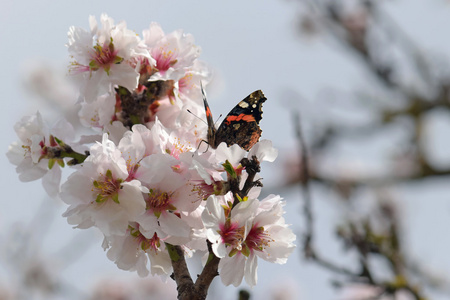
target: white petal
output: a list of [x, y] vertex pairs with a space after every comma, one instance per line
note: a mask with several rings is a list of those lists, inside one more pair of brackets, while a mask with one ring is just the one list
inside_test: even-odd
[[249, 150], [248, 156], [249, 158], [253, 156], [255, 154], [260, 162], [265, 161], [273, 162], [276, 158], [278, 155], [278, 150], [274, 148], [273, 149], [272, 142], [269, 140], [262, 140], [254, 145], [250, 151]]
[[247, 258], [245, 265], [245, 280], [247, 284], [251, 287], [255, 286], [257, 282], [257, 256], [252, 254]]
[[183, 220], [172, 213], [163, 213], [159, 219], [160, 224], [162, 231], [169, 235], [176, 237], [181, 237], [185, 238], [189, 240], [190, 235], [191, 233], [191, 229], [186, 222], [183, 221]]
[[229, 147], [224, 142], [220, 144], [219, 145], [216, 150], [216, 158], [218, 162], [224, 162], [227, 160], [235, 167], [237, 167], [242, 159], [248, 153], [238, 145], [234, 144]]
[[140, 189], [140, 181], [134, 180], [130, 182], [126, 182], [122, 183], [122, 188], [119, 194], [119, 200], [120, 204], [127, 212], [131, 218], [135, 217], [141, 214], [145, 211], [146, 204]]
[[238, 252], [235, 256], [231, 257], [226, 256], [220, 260], [219, 265], [219, 273], [223, 284], [228, 285], [232, 284], [236, 287], [240, 285], [244, 276], [245, 261], [246, 257], [239, 253]]
[[130, 91], [134, 91], [138, 86], [139, 74], [136, 70], [125, 62], [118, 64], [114, 64], [111, 68], [108, 79], [113, 85], [119, 85], [126, 88]]
[[205, 226], [206, 227], [214, 227], [218, 226], [220, 220], [221, 221], [225, 222], [225, 218], [223, 208], [221, 207], [217, 196], [213, 195], [211, 195], [207, 200], [205, 209], [202, 214], [202, 219]]
[[48, 171], [46, 175], [42, 178], [42, 184], [44, 188], [48, 195], [52, 197], [56, 197], [59, 194], [60, 190], [60, 186], [61, 176], [62, 172], [60, 167], [56, 165], [52, 168], [53, 169]]

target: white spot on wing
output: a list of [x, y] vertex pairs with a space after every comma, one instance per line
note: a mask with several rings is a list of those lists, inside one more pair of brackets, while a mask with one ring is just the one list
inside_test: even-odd
[[250, 105], [246, 102], [244, 101], [240, 101], [238, 105], [242, 108], [244, 108], [244, 109], [248, 107]]

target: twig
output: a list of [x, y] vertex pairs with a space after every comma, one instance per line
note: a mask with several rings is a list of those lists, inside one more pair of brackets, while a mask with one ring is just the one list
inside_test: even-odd
[[312, 251], [313, 227], [313, 221], [311, 198], [309, 187], [309, 181], [310, 177], [309, 175], [308, 156], [306, 147], [302, 133], [301, 128], [300, 112], [295, 112], [293, 116], [294, 120], [296, 134], [299, 145], [300, 152], [301, 178], [300, 183], [301, 181], [303, 199], [304, 199], [303, 213], [306, 219], [306, 232], [304, 236], [304, 247], [305, 255], [307, 258], [314, 255], [314, 251]]
[[[347, 276], [352, 281], [362, 282], [374, 286], [380, 287], [383, 291], [382, 294], [394, 294], [399, 290], [406, 290], [417, 300], [421, 300], [425, 299], [421, 294], [406, 281], [400, 284], [396, 282], [377, 282], [373, 277], [367, 263], [368, 255], [372, 253], [379, 255], [386, 259], [390, 264], [395, 275], [405, 276], [400, 271], [404, 266], [403, 260], [394, 259], [388, 254], [384, 253], [381, 249], [376, 250], [371, 250], [372, 242], [367, 239], [366, 235], [360, 235], [355, 228], [351, 225], [350, 241], [360, 255], [360, 261], [361, 271], [359, 273], [338, 265], [326, 259], [319, 255], [313, 245], [314, 231], [313, 225], [314, 219], [312, 211], [312, 201], [309, 186], [310, 180], [308, 164], [308, 156], [306, 144], [301, 131], [300, 115], [297, 111], [294, 116], [296, 134], [299, 144], [301, 164], [301, 183], [304, 202], [303, 211], [306, 221], [306, 232], [304, 236], [304, 254], [306, 258], [327, 269], [335, 273]], [[396, 231], [391, 234], [398, 243], [396, 226], [391, 226], [391, 230]], [[399, 245], [397, 242], [394, 250], [399, 250]], [[400, 254], [396, 253], [396, 257]], [[393, 225], [393, 220], [390, 220]]]
[[359, 278], [360, 275], [350, 270], [335, 264], [325, 259], [318, 254], [313, 245], [314, 231], [313, 225], [314, 221], [312, 210], [312, 203], [309, 185], [310, 184], [310, 180], [308, 164], [308, 156], [306, 144], [303, 137], [301, 127], [300, 113], [295, 112], [293, 116], [296, 135], [299, 144], [301, 167], [301, 183], [304, 202], [303, 211], [306, 221], [306, 232], [304, 235], [303, 243], [304, 254], [306, 258], [311, 260], [324, 267], [335, 272], [355, 278]]

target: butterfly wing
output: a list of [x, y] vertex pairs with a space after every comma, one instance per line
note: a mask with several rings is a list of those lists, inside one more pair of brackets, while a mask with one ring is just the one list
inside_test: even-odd
[[[237, 144], [244, 149], [248, 151], [259, 139], [263, 131], [259, 128], [259, 123], [262, 118], [262, 104], [267, 100], [262, 91], [261, 90], [257, 90], [238, 103], [230, 112], [219, 127], [215, 133], [213, 141], [210, 145], [215, 149], [222, 142], [226, 142], [227, 145]], [[208, 106], [207, 113], [207, 119], [208, 117]]]
[[207, 141], [210, 146], [214, 148], [215, 142], [216, 130], [211, 111], [207, 102], [206, 96], [204, 92], [203, 87], [201, 87], [202, 97], [203, 95], [203, 100], [205, 108], [207, 123], [207, 128], [208, 126], [207, 133]]

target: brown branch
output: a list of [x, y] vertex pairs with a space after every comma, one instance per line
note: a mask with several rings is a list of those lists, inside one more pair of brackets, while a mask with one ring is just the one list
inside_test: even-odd
[[196, 293], [195, 288], [186, 263], [183, 250], [182, 250], [181, 246], [175, 246], [167, 244], [166, 245], [170, 255], [173, 269], [173, 273], [171, 276], [175, 281], [177, 285], [178, 297], [179, 300], [200, 299], [202, 298], [192, 298]]
[[306, 147], [302, 133], [301, 126], [300, 113], [296, 112], [294, 115], [294, 121], [297, 139], [299, 143], [300, 154], [301, 176], [300, 175], [301, 180], [302, 192], [304, 201], [303, 212], [306, 219], [306, 232], [304, 236], [304, 247], [305, 255], [307, 258], [315, 256], [314, 252], [312, 248], [313, 230], [313, 222], [311, 198], [310, 194], [309, 185], [309, 181], [310, 177], [309, 175], [308, 156]]
[[213, 254], [211, 247], [211, 243], [208, 241], [209, 256], [210, 254], [208, 261], [194, 284], [189, 272], [181, 246], [174, 246], [166, 243], [166, 245], [170, 255], [173, 269], [172, 279], [174, 279], [177, 285], [178, 297], [179, 300], [204, 300], [206, 299], [209, 287], [215, 277], [219, 275], [218, 270], [218, 266], [220, 259]]
[[258, 186], [262, 187], [262, 183], [258, 180], [254, 182], [254, 179], [257, 173], [260, 172], [260, 163], [255, 155], [250, 160], [244, 157], [241, 161], [242, 166], [244, 167], [248, 175], [248, 176], [240, 193], [241, 198], [246, 196], [252, 187]]
[[[422, 293], [408, 277], [408, 265], [403, 252], [395, 216], [388, 216], [379, 222], [389, 222], [389, 228], [382, 231], [371, 229], [369, 218], [362, 222], [349, 222], [347, 231], [339, 237], [347, 243], [345, 244], [359, 255], [359, 264], [362, 270], [359, 274], [342, 268], [318, 255], [314, 245], [314, 233], [311, 195], [308, 191], [308, 186], [312, 180], [327, 184], [334, 188], [344, 185], [349, 188], [357, 187], [363, 185], [371, 187], [391, 185], [400, 181], [422, 179], [429, 176], [441, 176], [450, 175], [450, 169], [442, 170], [435, 169], [427, 157], [423, 147], [423, 130], [422, 118], [429, 111], [437, 107], [449, 110], [449, 96], [448, 79], [438, 78], [431, 72], [431, 66], [424, 58], [425, 56], [413, 42], [381, 8], [378, 2], [371, 0], [361, 0], [360, 11], [350, 16], [346, 14], [341, 1], [329, 0], [321, 1], [305, 0], [309, 7], [318, 13], [325, 28], [341, 43], [360, 58], [362, 62], [387, 91], [395, 91], [399, 98], [408, 100], [406, 107], [396, 110], [380, 110], [380, 122], [373, 127], [374, 130], [394, 121], [400, 116], [411, 118], [415, 127], [410, 137], [411, 146], [407, 150], [406, 154], [414, 154], [415, 168], [406, 174], [395, 173], [387, 177], [376, 177], [363, 180], [359, 178], [349, 179], [329, 179], [317, 174], [310, 174], [307, 151], [301, 132], [299, 116], [295, 115], [298, 143], [299, 141], [301, 167], [299, 175], [304, 200], [303, 213], [306, 223], [304, 239], [304, 254], [306, 258], [336, 273], [343, 274], [353, 279], [355, 275], [369, 284], [383, 289], [381, 295], [393, 295], [400, 290], [408, 291], [415, 300], [425, 299]], [[370, 43], [370, 31], [371, 27], [382, 30], [383, 34], [399, 47], [411, 66], [417, 73], [417, 79], [421, 80], [427, 90], [426, 94], [413, 87], [403, 84], [396, 75], [395, 62], [388, 61], [380, 62], [374, 54], [385, 48], [379, 43]], [[386, 262], [392, 273], [392, 280], [384, 283], [371, 276], [369, 259], [374, 256], [378, 256]], [[364, 132], [359, 128], [343, 128], [332, 123], [332, 130], [317, 144], [322, 150], [333, 137]]]
[[306, 220], [306, 232], [304, 236], [303, 244], [304, 254], [307, 259], [311, 260], [324, 267], [337, 273], [343, 274], [355, 278], [359, 278], [360, 275], [350, 270], [335, 264], [325, 259], [319, 255], [313, 245], [314, 231], [313, 225], [314, 221], [312, 210], [312, 202], [310, 192], [310, 182], [307, 147], [302, 134], [300, 115], [297, 111], [294, 115], [294, 127], [296, 132], [296, 136], [299, 144], [301, 165], [301, 182], [303, 198], [304, 199], [303, 214]]
[[119, 106], [121, 110], [119, 117], [122, 123], [126, 126], [131, 128], [135, 124], [145, 124], [151, 116], [151, 105], [157, 101], [163, 99], [169, 95], [173, 88], [173, 81], [170, 80], [166, 81], [161, 80], [157, 81], [148, 81], [144, 83], [145, 89], [139, 92], [135, 91], [129, 91], [125, 88], [121, 86], [115, 88], [116, 94], [116, 99], [120, 100], [120, 105]]
[[[400, 244], [398, 238], [398, 231], [395, 212], [385, 207], [381, 207], [382, 214], [391, 225], [388, 233], [385, 238], [381, 239], [372, 231], [369, 223], [363, 223], [361, 233], [357, 228], [357, 224], [350, 223], [348, 233], [341, 231], [340, 235], [342, 239], [347, 241], [348, 245], [356, 250], [359, 255], [360, 272], [356, 272], [336, 264], [319, 255], [313, 244], [314, 236], [312, 205], [312, 201], [310, 191], [310, 177], [309, 173], [307, 148], [302, 133], [299, 113], [294, 114], [295, 129], [300, 151], [301, 169], [301, 183], [304, 202], [303, 211], [306, 221], [306, 232], [304, 236], [304, 254], [306, 258], [320, 266], [325, 268], [337, 274], [343, 275], [354, 281], [367, 284], [381, 288], [384, 294], [388, 294], [392, 295], [401, 290], [407, 291], [417, 300], [421, 300], [425, 299], [417, 289], [408, 282], [403, 271], [405, 267], [405, 263], [400, 252]], [[375, 280], [372, 274], [368, 260], [371, 254], [379, 255], [386, 260], [392, 269], [396, 279], [391, 282], [380, 282]]]
[[210, 285], [215, 277], [219, 275], [218, 270], [218, 266], [221, 258], [216, 257], [213, 252], [211, 246], [211, 244], [208, 240], [208, 244], [209, 256], [208, 261], [202, 271], [202, 272], [197, 279], [195, 283], [195, 289], [199, 296], [205, 298], [198, 298], [201, 299], [206, 299], [207, 293]]

